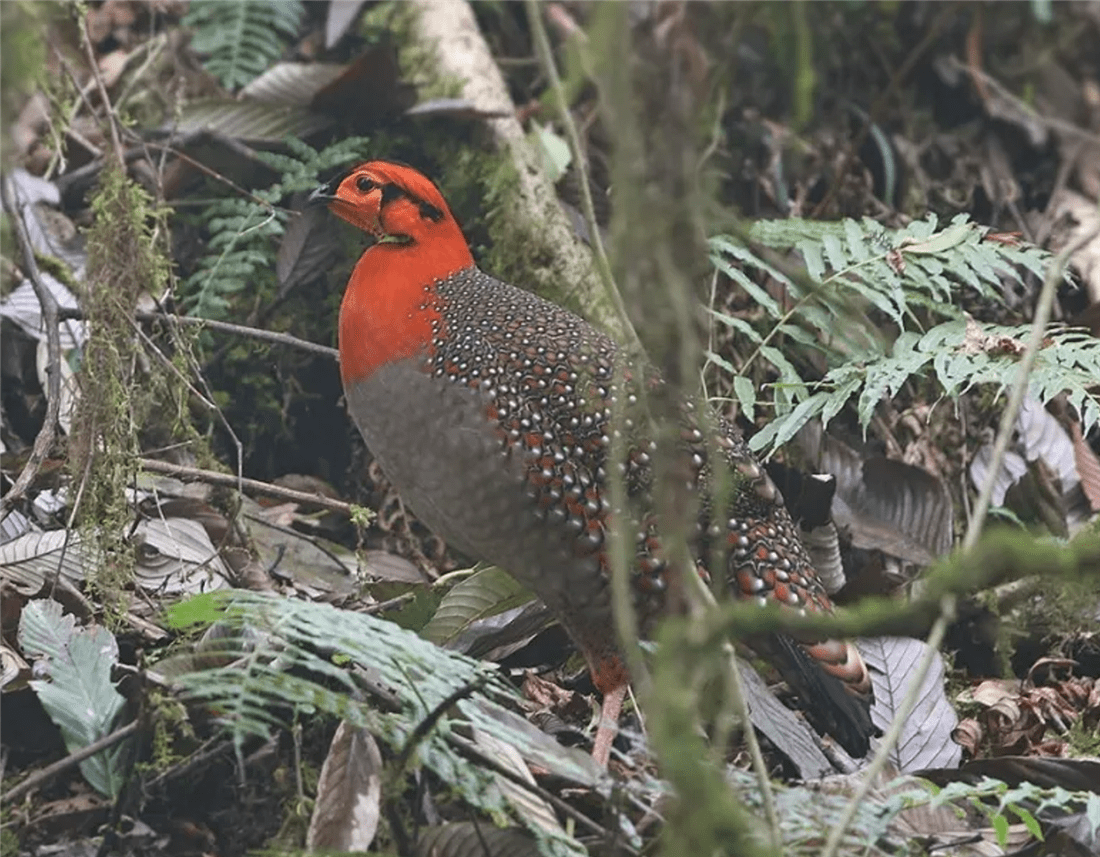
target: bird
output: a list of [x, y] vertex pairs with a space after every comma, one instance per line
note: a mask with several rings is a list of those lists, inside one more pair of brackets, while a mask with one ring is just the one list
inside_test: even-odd
[[[591, 755], [606, 768], [629, 678], [613, 620], [608, 539], [613, 514], [624, 514], [637, 543], [631, 567], [632, 594], [643, 632], [674, 607], [676, 569], [664, 552], [651, 514], [654, 443], [630, 417], [641, 387], [663, 384], [655, 369], [631, 367], [616, 377], [622, 346], [576, 314], [479, 270], [459, 225], [435, 183], [416, 169], [397, 162], [374, 160], [361, 163], [316, 189], [310, 199], [374, 238], [353, 269], [341, 303], [338, 324], [339, 365], [348, 409], [366, 444], [409, 508], [434, 532], [463, 554], [503, 567], [541, 598], [584, 656], [603, 704]], [[834, 611], [780, 493], [732, 423], [716, 415], [705, 425], [690, 402], [684, 402], [677, 451], [688, 486], [702, 497], [692, 545], [700, 573], [715, 543], [726, 551], [725, 580], [733, 596], [810, 612]], [[855, 758], [865, 756], [875, 729], [868, 714], [873, 695], [869, 673], [854, 644], [841, 640], [799, 640], [772, 633], [750, 645], [772, 663], [808, 704], [817, 721]], [[732, 495], [720, 509], [705, 495], [715, 449], [734, 474]], [[612, 412], [621, 394], [629, 435], [620, 461], [612, 459]], [[636, 514], [612, 507], [609, 478], [618, 471]]]

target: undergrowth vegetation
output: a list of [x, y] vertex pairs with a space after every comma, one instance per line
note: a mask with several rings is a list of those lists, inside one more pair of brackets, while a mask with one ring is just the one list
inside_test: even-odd
[[205, 68], [228, 90], [235, 90], [247, 84], [268, 68], [286, 49], [290, 40], [297, 34], [304, 9], [300, 0], [259, 0], [255, 2], [237, 2], [233, 0], [194, 0], [183, 20], [184, 24], [192, 29], [192, 48], [202, 56]]
[[126, 492], [137, 476], [142, 434], [164, 438], [188, 436], [185, 401], [186, 389], [174, 367], [143, 359], [147, 353], [131, 319], [142, 295], [162, 295], [167, 287], [169, 268], [164, 246], [167, 211], [154, 205], [148, 193], [116, 168], [105, 169], [91, 204], [96, 219], [88, 235], [88, 256], [83, 300], [88, 332], [80, 369], [82, 394], [77, 400], [70, 445], [69, 468], [80, 499], [74, 509], [87, 545], [96, 547], [103, 558], [94, 579], [107, 603], [115, 603], [122, 587], [130, 582], [134, 558], [128, 539], [128, 522], [132, 515]]
[[361, 158], [370, 141], [362, 137], [348, 137], [318, 151], [301, 140], [287, 138], [285, 152], [257, 151], [256, 158], [275, 172], [279, 178], [266, 187], [254, 189], [247, 198], [237, 190], [218, 184], [222, 194], [207, 205], [197, 214], [185, 219], [206, 233], [206, 250], [180, 288], [180, 302], [190, 315], [220, 320], [229, 316], [233, 298], [242, 294], [249, 305], [272, 300], [279, 287], [276, 257], [291, 211], [279, 205], [295, 194], [301, 195], [317, 187], [318, 177]]
[[[662, 369], [690, 397], [701, 384], [716, 413], [752, 428], [749, 445], [767, 459], [816, 422], [871, 436], [902, 408], [920, 409], [918, 440], [960, 468], [920, 474], [941, 488], [944, 545], [928, 560], [890, 568], [892, 591], [831, 616], [802, 617], [699, 598], [634, 647], [638, 701], [613, 783], [572, 740], [596, 720], [577, 654], [532, 655], [560, 685], [503, 661], [545, 628], [544, 615], [504, 615], [530, 597], [503, 569], [470, 569], [440, 542], [437, 554], [353, 433], [333, 353], [338, 303], [364, 237], [306, 204], [306, 194], [341, 168], [371, 157], [412, 161], [436, 180], [485, 271], [561, 303], [588, 301], [549, 264], [557, 236], [514, 216], [524, 170], [484, 139], [497, 114], [459, 101], [411, 118], [395, 107], [376, 128], [361, 116], [320, 116], [313, 97], [275, 106], [273, 124], [300, 109], [326, 121], [297, 136], [186, 132], [162, 145], [166, 116], [135, 132], [136, 109], [113, 112], [106, 84], [100, 102], [60, 75], [44, 92], [52, 150], [41, 169], [66, 207], [88, 217], [86, 269], [77, 276], [54, 257], [38, 259], [74, 289], [89, 338], [66, 354], [81, 390], [66, 448], [67, 488], [49, 536], [79, 526], [80, 557], [48, 555], [48, 584], [34, 597], [43, 647], [28, 654], [31, 693], [48, 689], [53, 660], [54, 722], [79, 721], [102, 691], [106, 718], [65, 735], [70, 753], [134, 722], [86, 783], [114, 803], [115, 822], [158, 801], [169, 811], [209, 797], [209, 818], [262, 816], [241, 797], [250, 788], [285, 798], [278, 833], [236, 839], [300, 848], [324, 753], [303, 754], [303, 723], [321, 745], [338, 722], [385, 747], [373, 775], [384, 826], [374, 848], [414, 854], [403, 829], [477, 813], [469, 855], [492, 851], [495, 824], [523, 835], [521, 854], [639, 853], [813, 855], [922, 853], [927, 844], [894, 825], [906, 810], [968, 807], [1005, 845], [1012, 824], [1041, 839], [1040, 813], [1052, 808], [1100, 823], [1095, 794], [984, 780], [938, 789], [884, 774], [840, 793], [809, 790], [776, 740], [761, 751], [734, 672], [733, 640], [785, 635], [928, 635], [929, 663], [965, 599], [995, 626], [991, 678], [1027, 672], [1009, 658], [1024, 635], [1091, 634], [1100, 553], [1097, 526], [1080, 538], [1001, 509], [1002, 530], [977, 539], [989, 499], [975, 517], [965, 467], [1033, 357], [1023, 388], [1041, 406], [1060, 396], [1082, 441], [1100, 424], [1100, 339], [1082, 328], [1031, 320], [1039, 291], [1076, 288], [1060, 257], [980, 224], [978, 215], [891, 209], [891, 228], [869, 218], [826, 221], [740, 214], [704, 180], [735, 183], [725, 97], [691, 106], [715, 128], [709, 149], [695, 148], [696, 120], [667, 87], [674, 52], [647, 42], [675, 17], [630, 32], [652, 52], [632, 54], [625, 8], [594, 3], [586, 38], [560, 37], [567, 62], [561, 117], [550, 116], [545, 70], [525, 55], [503, 63], [512, 99], [528, 98], [540, 132], [553, 136], [590, 107], [583, 136], [604, 176], [560, 170], [580, 186], [606, 184], [610, 226], [593, 215], [576, 232], [620, 241], [606, 266], [611, 295], [619, 284]], [[401, 68], [386, 79], [374, 50], [386, 25], [403, 41], [417, 38], [412, 4], [373, 3], [338, 57], [321, 51], [321, 14], [301, 2], [194, 0], [173, 21], [191, 30], [186, 98], [209, 98], [230, 116], [273, 65], [295, 83], [340, 73], [342, 99], [384, 100], [387, 89], [460, 95], [460, 80], [421, 80], [436, 63], [435, 45], [404, 46]], [[134, 538], [138, 527], [177, 514], [209, 549], [193, 588], [144, 589], [133, 573], [154, 548]], [[227, 471], [257, 480], [302, 479], [306, 500], [262, 506]], [[90, 567], [79, 621], [53, 587], [82, 561]], [[218, 485], [200, 496], [153, 481], [154, 463]], [[980, 676], [958, 667], [949, 690], [941, 675], [930, 682], [949, 713]], [[1098, 752], [1094, 725], [1083, 716], [1057, 738], [1086, 754]], [[500, 42], [517, 37], [511, 4], [477, 4], [478, 18], [499, 23]], [[111, 148], [71, 120], [82, 110], [126, 141]], [[555, 716], [573, 706], [559, 734], [533, 726], [531, 698]], [[809, 62], [813, 32], [771, 28], [777, 44], [797, 39], [799, 65]], [[793, 94], [796, 116], [812, 115], [814, 79], [802, 75]], [[190, 764], [221, 776], [218, 790], [182, 784]], [[126, 42], [127, 62], [157, 68], [156, 50]], [[654, 466], [661, 503], [686, 496]], [[279, 770], [256, 779], [256, 756], [279, 755]], [[154, 559], [183, 563], [180, 537]], [[735, 5], [698, 6], [728, 24]], [[958, 444], [941, 444], [933, 423], [949, 423]], [[112, 21], [100, 59], [114, 55], [117, 26]], [[325, 559], [316, 563], [286, 547], [301, 542]], [[786, 7], [765, 5], [762, 20], [787, 19]], [[231, 551], [244, 563], [218, 578]], [[485, 648], [454, 651], [476, 633]], [[861, 764], [887, 764], [889, 746]], [[607, 496], [626, 490], [612, 473]], [[1038, 585], [1002, 592], [1027, 576]], [[945, 557], [964, 528], [964, 549]], [[216, 804], [235, 789], [232, 812]], [[80, 143], [80, 167], [64, 161]], [[34, 565], [30, 550], [10, 566]], [[959, 412], [979, 415], [961, 429]]]
[[[743, 242], [723, 235], [710, 240], [714, 266], [751, 296], [762, 316], [756, 324], [711, 307], [713, 321], [731, 329], [751, 350], [738, 367], [712, 350], [706, 358], [725, 372], [736, 401], [751, 420], [757, 414], [759, 381], [767, 379], [754, 363], [762, 357], [774, 373], [772, 416], [749, 443], [755, 450], [772, 451], [784, 445], [814, 417], [825, 424], [852, 403], [860, 426], [865, 431], [879, 403], [898, 394], [906, 384], [930, 380], [939, 388], [931, 397], [953, 400], [983, 383], [1006, 389], [1014, 379], [1029, 326], [995, 325], [974, 320], [962, 308], [969, 302], [1000, 303], [1007, 283], [1029, 274], [1041, 281], [1051, 260], [1040, 248], [997, 240], [962, 214], [940, 229], [933, 215], [895, 231], [868, 219], [860, 222], [759, 221], [751, 225]], [[1085, 432], [1100, 421], [1100, 403], [1093, 388], [1100, 373], [1100, 342], [1086, 331], [1052, 327], [1028, 381], [1030, 395], [1044, 404], [1062, 392], [1081, 415]], [[764, 255], [769, 250], [796, 254], [803, 264], [796, 269]], [[782, 305], [759, 281], [780, 283], [786, 299]], [[806, 370], [822, 357], [826, 370], [820, 378]]]

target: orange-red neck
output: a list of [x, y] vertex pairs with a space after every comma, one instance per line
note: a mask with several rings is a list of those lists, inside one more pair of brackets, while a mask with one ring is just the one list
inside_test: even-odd
[[442, 222], [429, 224], [425, 231], [437, 234], [419, 236], [403, 243], [383, 241], [366, 250], [354, 269], [341, 305], [339, 325], [339, 344], [341, 372], [344, 383], [364, 379], [385, 363], [430, 351], [434, 322], [440, 321], [440, 310], [434, 288], [436, 282], [475, 264], [457, 223], [448, 216]]

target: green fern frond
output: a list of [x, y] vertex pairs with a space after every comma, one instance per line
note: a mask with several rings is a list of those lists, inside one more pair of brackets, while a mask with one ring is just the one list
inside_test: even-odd
[[271, 279], [278, 239], [283, 234], [286, 217], [285, 213], [243, 198], [225, 198], [214, 201], [206, 210], [210, 235], [207, 254], [200, 259], [195, 271], [184, 281], [181, 305], [187, 313], [204, 318], [221, 319], [227, 316], [231, 305], [226, 296], [248, 289], [257, 290], [264, 280]]
[[[798, 335], [800, 326], [835, 343], [839, 323], [851, 337], [853, 309], [863, 302], [882, 312], [901, 329], [914, 322], [915, 309], [934, 309], [944, 318], [961, 318], [961, 310], [955, 306], [958, 290], [964, 286], [985, 299], [998, 300], [1002, 276], [1017, 280], [1020, 267], [1042, 276], [1047, 254], [1035, 247], [1013, 247], [983, 239], [988, 231], [959, 214], [946, 228], [938, 230], [934, 214], [901, 230], [889, 230], [872, 220], [831, 222], [793, 220], [756, 222], [748, 232], [753, 243], [785, 253], [797, 251], [804, 260], [806, 279], [799, 282], [732, 237], [718, 236], [711, 240], [712, 261], [717, 268], [745, 290], [769, 316], [779, 322], [768, 336]], [[739, 266], [758, 270], [780, 283], [795, 303], [786, 311]], [[864, 358], [884, 353], [888, 345], [882, 340], [867, 335], [857, 342], [850, 340], [838, 355], [863, 352]]]
[[[944, 397], [955, 398], [978, 384], [992, 384], [1006, 389], [1015, 379], [1020, 351], [1029, 331], [1029, 326], [1004, 326], [956, 320], [937, 325], [922, 335], [907, 330], [896, 340], [891, 353], [871, 363], [845, 363], [827, 373], [816, 390], [791, 411], [777, 417], [749, 441], [753, 449], [777, 448], [791, 439], [808, 420], [819, 415], [825, 424], [853, 397], [859, 394], [856, 408], [861, 427], [866, 428], [880, 399], [894, 396], [907, 380], [916, 377], [936, 380]], [[1100, 372], [1100, 341], [1083, 330], [1053, 327], [1028, 379], [1029, 394], [1043, 405], [1061, 392], [1081, 416], [1083, 431], [1100, 423], [1100, 400], [1095, 391]]]
[[343, 164], [362, 158], [369, 142], [365, 137], [350, 137], [318, 151], [302, 141], [291, 138], [286, 141], [287, 153], [257, 152], [256, 157], [280, 173], [279, 181], [264, 189], [255, 191], [251, 199], [235, 196], [215, 199], [196, 220], [207, 232], [206, 254], [198, 260], [192, 273], [183, 281], [180, 298], [181, 305], [188, 314], [218, 320], [226, 318], [232, 309], [231, 296], [246, 290], [251, 296], [275, 289], [276, 254], [290, 213], [276, 206], [288, 195], [315, 187], [319, 176]]
[[[226, 633], [219, 636], [225, 666], [183, 673], [173, 679], [187, 698], [217, 713], [223, 728], [239, 742], [250, 735], [267, 736], [273, 728], [284, 728], [297, 716], [320, 712], [346, 720], [353, 725], [366, 727], [399, 753], [425, 720], [438, 714], [441, 704], [470, 687], [470, 693], [443, 713], [416, 747], [416, 757], [469, 804], [499, 818], [508, 817], [508, 808], [492, 774], [468, 762], [447, 738], [455, 730], [479, 729], [522, 747], [531, 739], [511, 725], [513, 716], [502, 710], [501, 702], [517, 698], [514, 690], [500, 679], [494, 666], [442, 649], [390, 621], [321, 604], [240, 590], [202, 595], [169, 609], [169, 622], [177, 626], [195, 621], [192, 617], [216, 618]], [[371, 705], [348, 663], [366, 672], [373, 686], [385, 689], [388, 705]], [[577, 854], [576, 843], [560, 836], [543, 842], [552, 854]], [[208, 664], [216, 653], [204, 649], [203, 660]]]
[[267, 69], [285, 50], [287, 41], [296, 35], [305, 8], [299, 0], [194, 0], [182, 23], [193, 30], [191, 45], [196, 52], [204, 56], [203, 65], [226, 89], [233, 90], [249, 83]]
[[[968, 331], [958, 297], [964, 289], [985, 300], [999, 300], [1005, 282], [1019, 281], [1024, 270], [1042, 278], [1050, 255], [1040, 249], [985, 240], [988, 230], [959, 215], [941, 230], [934, 215], [892, 231], [871, 220], [831, 222], [793, 220], [756, 222], [747, 234], [752, 244], [787, 254], [797, 251], [805, 264], [804, 277], [793, 276], [734, 238], [719, 236], [710, 240], [713, 265], [744, 290], [772, 322], [766, 335], [749, 322], [712, 310], [712, 318], [753, 344], [755, 350], [739, 369], [710, 352], [707, 359], [734, 375], [733, 390], [740, 406], [751, 416], [758, 405], [756, 391], [744, 375], [757, 356], [768, 361], [779, 375], [774, 387], [776, 418], [751, 439], [754, 450], [778, 448], [815, 416], [827, 422], [856, 396], [859, 424], [865, 429], [880, 398], [894, 395], [909, 378], [923, 377], [937, 380], [944, 396], [956, 397], [978, 383], [1010, 384], [1015, 374], [1015, 358], [1009, 354], [975, 348], [974, 335], [983, 341], [1023, 339], [1026, 328], [975, 326]], [[1052, 332], [1058, 347], [1044, 349], [1030, 381], [1032, 395], [1044, 402], [1064, 390], [1088, 427], [1100, 420], [1100, 407], [1088, 388], [1100, 374], [1100, 345], [1075, 331]], [[824, 355], [829, 368], [822, 380], [811, 387], [802, 379], [789, 357], [773, 344], [781, 339]], [[750, 275], [751, 270], [781, 283], [793, 304], [785, 308]], [[893, 323], [892, 340], [865, 313], [875, 309]]]

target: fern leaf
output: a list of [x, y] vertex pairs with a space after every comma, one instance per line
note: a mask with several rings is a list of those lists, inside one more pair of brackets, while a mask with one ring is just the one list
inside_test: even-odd
[[300, 0], [250, 0], [246, 3], [235, 0], [194, 0], [182, 22], [193, 30], [191, 46], [198, 53], [204, 55], [203, 65], [226, 89], [234, 90], [249, 83], [264, 71], [284, 52], [287, 40], [296, 35], [304, 9]]
[[[222, 726], [238, 740], [252, 734], [265, 735], [274, 727], [286, 726], [293, 711], [326, 713], [366, 727], [398, 751], [428, 717], [437, 715], [442, 702], [468, 687], [470, 697], [442, 715], [416, 748], [419, 760], [473, 806], [494, 814], [507, 813], [504, 801], [490, 774], [469, 764], [446, 738], [454, 728], [479, 728], [521, 747], [530, 740], [501, 715], [500, 702], [515, 698], [515, 691], [498, 677], [494, 667], [440, 648], [389, 621], [325, 605], [238, 590], [200, 597], [170, 608], [170, 616], [195, 611], [197, 601], [220, 606], [227, 634], [223, 637], [227, 666], [183, 673], [174, 679], [185, 695], [221, 713]], [[381, 711], [362, 700], [363, 694], [344, 663], [357, 664], [366, 670], [394, 702], [391, 710]], [[245, 655], [241, 655], [243, 640], [248, 642]]]
[[283, 234], [289, 213], [274, 208], [286, 195], [316, 186], [318, 174], [356, 158], [367, 146], [367, 138], [353, 137], [339, 142], [319, 152], [302, 141], [287, 140], [288, 153], [258, 152], [256, 157], [280, 173], [280, 181], [267, 188], [253, 192], [256, 199], [233, 197], [217, 199], [205, 209], [199, 221], [207, 231], [206, 255], [199, 259], [192, 273], [184, 280], [180, 297], [183, 308], [192, 315], [218, 320], [228, 316], [232, 308], [230, 297], [247, 289], [253, 296], [275, 288], [276, 257], [279, 240]]
[[[866, 429], [879, 400], [896, 394], [911, 377], [935, 380], [945, 396], [956, 397], [980, 383], [1008, 387], [1016, 377], [1019, 343], [1027, 334], [1027, 327], [969, 326], [956, 304], [959, 289], [967, 289], [988, 300], [1000, 300], [1003, 281], [1021, 278], [1020, 269], [1042, 277], [1050, 256], [1040, 249], [986, 240], [987, 230], [959, 215], [943, 228], [932, 214], [899, 230], [888, 230], [870, 220], [828, 223], [794, 220], [757, 222], [750, 228], [750, 239], [783, 254], [797, 251], [805, 263], [805, 280], [820, 287], [808, 290], [765, 260], [756, 250], [724, 235], [711, 239], [714, 266], [743, 288], [777, 324], [766, 336], [743, 320], [712, 312], [715, 319], [757, 343], [755, 354], [770, 362], [777, 372], [774, 420], [751, 440], [754, 449], [771, 448], [792, 437], [810, 417], [819, 415], [827, 422], [854, 396], [859, 424]], [[1100, 341], [1076, 331], [1052, 328], [1050, 337], [1054, 344], [1041, 350], [1029, 382], [1031, 395], [1043, 402], [1062, 392], [1080, 413], [1086, 430], [1100, 421], [1100, 401], [1094, 391], [1100, 372]], [[814, 391], [799, 377], [789, 357], [772, 342], [776, 335], [823, 352], [832, 365]], [[746, 272], [756, 269], [785, 286], [794, 304], [781, 315], [780, 303]], [[873, 308], [888, 317], [898, 329], [896, 342], [873, 338], [875, 326], [865, 320], [863, 308]], [[736, 398], [748, 409], [758, 405], [741, 380], [746, 367], [733, 372]], [[728, 364], [717, 355], [707, 355], [710, 362], [724, 368]], [[871, 331], [872, 335], [858, 340], [852, 331]], [[998, 341], [1012, 346], [999, 350]], [[927, 331], [919, 327], [935, 321]]]

